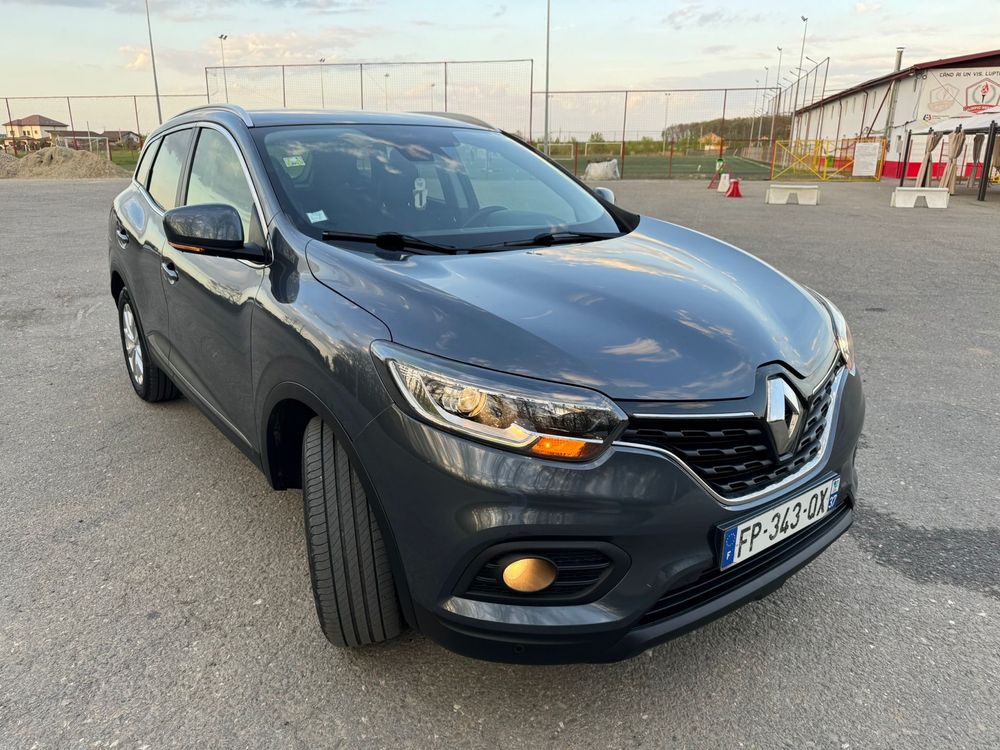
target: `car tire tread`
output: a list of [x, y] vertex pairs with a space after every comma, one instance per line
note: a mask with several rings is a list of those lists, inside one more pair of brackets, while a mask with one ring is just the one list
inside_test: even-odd
[[357, 472], [346, 452], [328, 425], [317, 416], [307, 424], [303, 441], [303, 495], [310, 570], [317, 613], [321, 627], [328, 640], [338, 646], [355, 647], [381, 642], [397, 636], [401, 630], [398, 602], [381, 532]]

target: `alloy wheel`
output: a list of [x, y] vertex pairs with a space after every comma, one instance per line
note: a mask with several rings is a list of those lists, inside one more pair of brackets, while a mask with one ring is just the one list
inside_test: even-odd
[[137, 322], [130, 305], [126, 302], [122, 310], [122, 331], [125, 348], [125, 353], [130, 374], [137, 386], [143, 385], [144, 371], [144, 361], [142, 345]]

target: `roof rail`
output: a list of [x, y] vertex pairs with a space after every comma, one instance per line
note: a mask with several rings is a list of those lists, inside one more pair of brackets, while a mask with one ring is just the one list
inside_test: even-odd
[[491, 130], [497, 130], [497, 127], [483, 120], [470, 115], [453, 112], [427, 111], [418, 111], [413, 114], [427, 115], [445, 118], [454, 120], [468, 124], [479, 126]]
[[254, 124], [247, 110], [241, 106], [227, 103], [220, 103], [218, 104], [210, 104], [200, 105], [183, 111], [176, 116], [179, 116], [201, 111], [209, 110], [213, 110], [229, 112], [239, 117], [247, 127], [253, 127]]

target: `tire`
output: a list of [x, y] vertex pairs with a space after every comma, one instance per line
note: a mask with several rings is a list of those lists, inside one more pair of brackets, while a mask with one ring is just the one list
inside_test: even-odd
[[154, 363], [149, 353], [149, 348], [133, 303], [127, 289], [122, 289], [118, 297], [118, 311], [119, 329], [123, 352], [130, 381], [137, 395], [144, 400], [150, 402], [159, 402], [177, 398], [180, 394], [176, 387], [163, 371]]
[[386, 641], [401, 634], [402, 621], [393, 578], [379, 525], [370, 507], [356, 470], [331, 429], [318, 416], [307, 424], [303, 440], [303, 493], [306, 535], [311, 578], [317, 614], [323, 633], [330, 642], [340, 647], [357, 647]]

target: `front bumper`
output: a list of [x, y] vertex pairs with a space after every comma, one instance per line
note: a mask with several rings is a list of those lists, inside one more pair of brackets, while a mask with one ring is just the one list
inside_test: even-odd
[[[686, 470], [652, 450], [619, 444], [593, 462], [575, 464], [546, 461], [488, 447], [432, 428], [391, 407], [356, 438], [354, 447], [367, 472], [395, 551], [395, 575], [412, 626], [451, 650], [478, 658], [525, 663], [601, 662], [624, 659], [769, 593], [846, 531], [852, 521], [857, 485], [853, 459], [865, 413], [860, 377], [847, 375], [831, 421], [833, 431], [822, 460], [811, 473], [777, 492], [737, 506], [723, 504]], [[464, 597], [457, 587], [472, 562], [494, 545], [515, 541], [569, 541], [609, 543], [623, 552], [627, 563], [611, 589], [584, 603], [539, 605], [490, 602]], [[840, 512], [776, 546], [766, 565], [751, 560], [718, 575], [718, 527], [749, 516], [825, 480], [834, 473], [841, 477]]]

